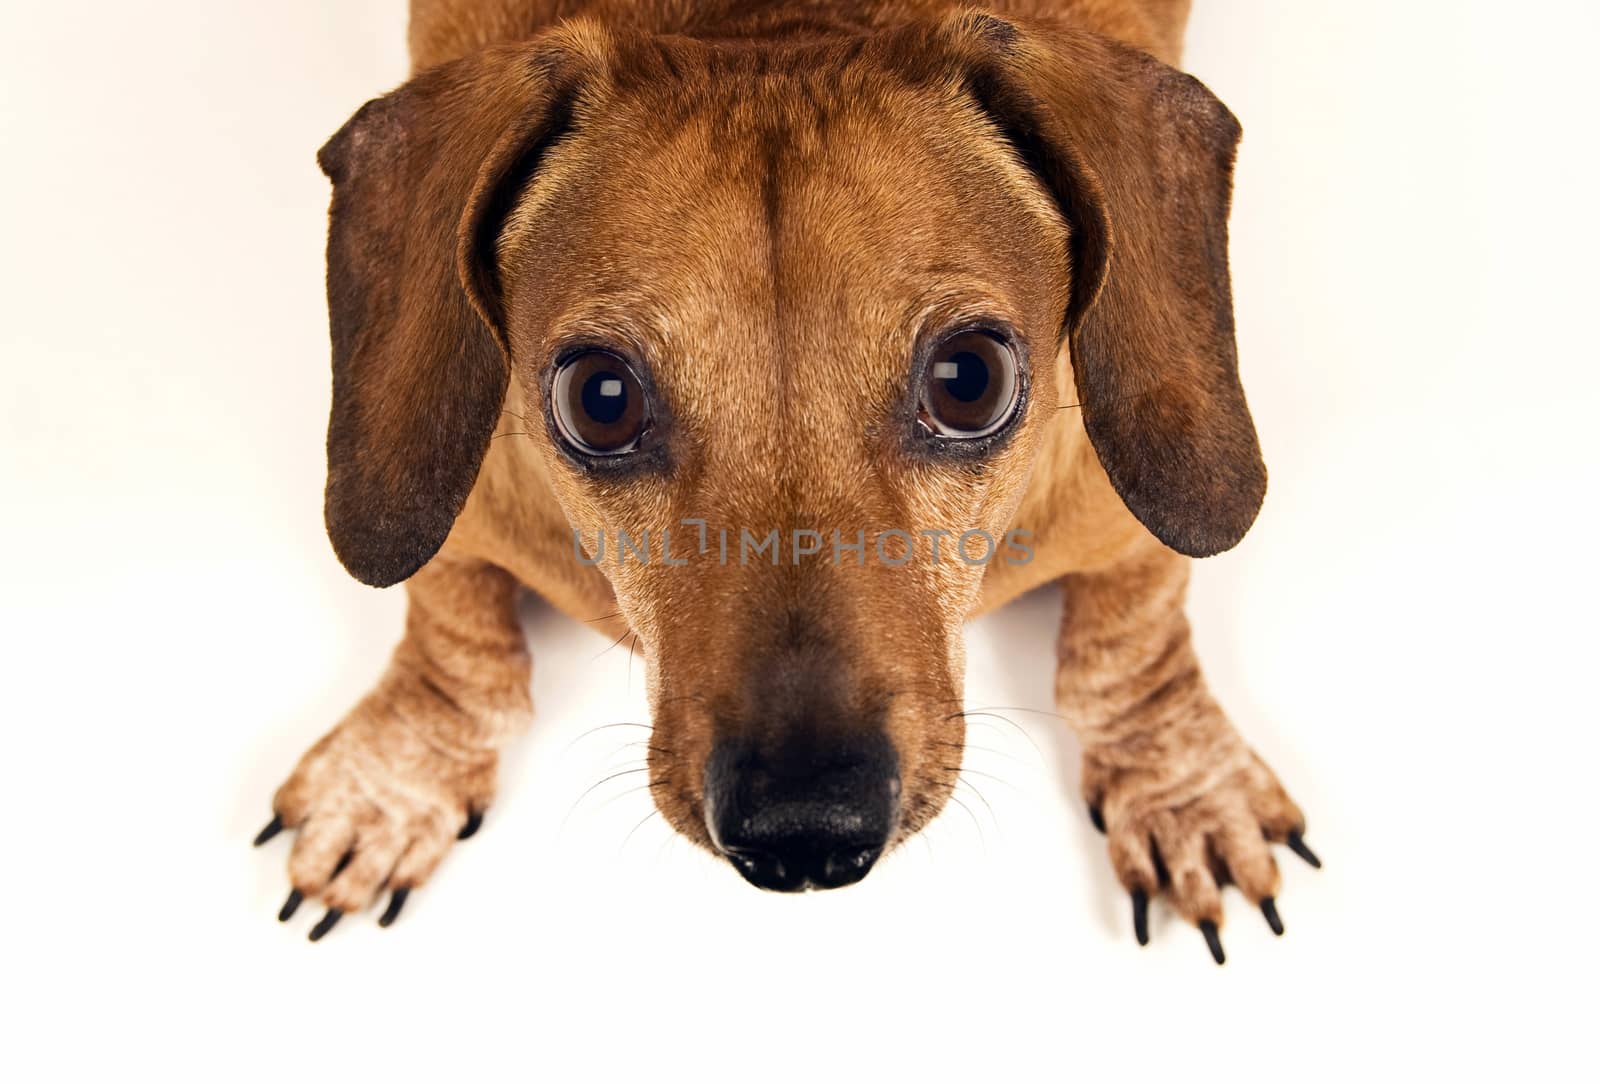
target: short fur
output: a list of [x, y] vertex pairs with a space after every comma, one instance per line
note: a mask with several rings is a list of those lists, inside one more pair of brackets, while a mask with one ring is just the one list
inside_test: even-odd
[[[303, 759], [274, 802], [281, 822], [300, 828], [289, 866], [295, 889], [343, 912], [365, 906], [384, 884], [409, 889], [431, 873], [461, 824], [491, 801], [497, 750], [530, 722], [529, 663], [513, 609], [519, 583], [574, 617], [636, 638], [651, 673], [651, 793], [677, 830], [708, 847], [702, 779], [713, 741], [766, 727], [811, 686], [837, 718], [882, 716], [904, 781], [897, 843], [942, 809], [960, 764], [963, 620], [1051, 580], [1065, 590], [1057, 696], [1083, 743], [1085, 793], [1107, 826], [1112, 863], [1127, 889], [1166, 895], [1189, 920], [1221, 922], [1217, 885], [1229, 877], [1258, 900], [1274, 896], [1278, 878], [1268, 844], [1302, 828], [1302, 815], [1205, 691], [1182, 611], [1188, 559], [1231, 548], [1254, 520], [1266, 479], [1238, 376], [1225, 248], [1236, 120], [1199, 82], [1175, 70], [1188, 0], [1064, 0], [961, 10], [935, 0], [852, 4], [414, 0], [410, 39], [417, 76], [359, 111], [320, 154], [334, 187], [327, 266], [334, 373], [326, 520], [338, 557], [365, 583], [408, 583], [408, 632], [380, 686]], [[1029, 564], [932, 562], [922, 541], [911, 565], [586, 564], [574, 559], [572, 528], [660, 532], [688, 516], [737, 528], [1029, 530], [1035, 555]], [[981, 459], [936, 464], [909, 452], [901, 435], [912, 355], [931, 330], [980, 315], [1004, 319], [1021, 336], [1030, 382], [1022, 424]], [[666, 457], [651, 477], [615, 477], [565, 457], [548, 429], [547, 378], [563, 345], [611, 340], [644, 359], [665, 407]]]

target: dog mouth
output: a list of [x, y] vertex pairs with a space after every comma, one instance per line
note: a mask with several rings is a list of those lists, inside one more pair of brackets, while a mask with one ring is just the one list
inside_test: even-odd
[[746, 739], [724, 739], [716, 743], [705, 767], [705, 824], [714, 847], [748, 883], [769, 891], [790, 892], [844, 887], [863, 880], [885, 852], [899, 824], [901, 787], [897, 756], [887, 735], [879, 730], [856, 734], [836, 734], [822, 740], [790, 741], [773, 750]]

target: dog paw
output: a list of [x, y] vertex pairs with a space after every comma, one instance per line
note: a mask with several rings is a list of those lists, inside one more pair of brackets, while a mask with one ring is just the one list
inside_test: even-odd
[[287, 922], [306, 899], [318, 901], [327, 909], [309, 934], [317, 942], [345, 915], [367, 908], [386, 886], [391, 890], [390, 902], [378, 921], [385, 928], [397, 918], [410, 892], [428, 879], [454, 842], [475, 832], [494, 793], [497, 753], [450, 747], [391, 711], [369, 701], [311, 748], [273, 798], [273, 818], [253, 841], [259, 847], [287, 827], [296, 833], [288, 863], [291, 891], [278, 917]]
[[1273, 843], [1283, 843], [1311, 865], [1320, 869], [1320, 859], [1304, 844], [1305, 817], [1264, 762], [1235, 739], [1201, 765], [1187, 772], [1153, 771], [1131, 759], [1085, 753], [1083, 779], [1091, 820], [1107, 837], [1110, 858], [1118, 878], [1131, 897], [1134, 932], [1140, 946], [1147, 944], [1149, 900], [1163, 895], [1181, 916], [1199, 928], [1215, 961], [1223, 964], [1221, 887], [1232, 883], [1258, 905], [1274, 935], [1285, 931], [1276, 906], [1280, 876], [1272, 851]]

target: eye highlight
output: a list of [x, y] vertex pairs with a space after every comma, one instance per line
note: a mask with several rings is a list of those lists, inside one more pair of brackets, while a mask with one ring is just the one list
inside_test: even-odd
[[633, 367], [620, 357], [602, 350], [585, 350], [561, 362], [552, 379], [550, 395], [553, 419], [560, 436], [579, 454], [597, 457], [621, 456], [637, 450], [651, 429], [652, 413], [646, 392]]
[[940, 344], [929, 357], [918, 402], [917, 422], [925, 432], [937, 437], [961, 440], [982, 438], [997, 432], [1014, 416], [1019, 399], [1018, 363], [1014, 353], [997, 335], [982, 330], [970, 330], [955, 334]]

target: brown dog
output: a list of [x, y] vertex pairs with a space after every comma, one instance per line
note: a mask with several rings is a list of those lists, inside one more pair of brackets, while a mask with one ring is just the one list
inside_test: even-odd
[[1219, 885], [1231, 879], [1278, 925], [1273, 840], [1304, 850], [1302, 814], [1205, 691], [1182, 612], [1189, 559], [1231, 548], [1254, 521], [1266, 477], [1237, 375], [1225, 244], [1236, 121], [1199, 82], [1174, 70], [1188, 0], [1021, 0], [970, 13], [933, 0], [838, 3], [414, 0], [410, 45], [419, 75], [361, 109], [320, 153], [334, 188], [327, 262], [334, 382], [326, 520], [339, 559], [366, 584], [408, 583], [407, 632], [379, 686], [307, 754], [276, 796], [272, 825], [297, 827], [286, 916], [308, 895], [327, 904], [312, 939], [392, 886], [385, 925], [493, 798], [498, 750], [530, 724], [530, 663], [513, 604], [523, 584], [572, 616], [636, 635], [651, 674], [651, 793], [670, 823], [765, 888], [848, 885], [942, 810], [962, 752], [963, 620], [1052, 579], [1065, 590], [1057, 696], [1082, 741], [1084, 791], [1145, 940], [1147, 900], [1162, 891], [1221, 956]]

